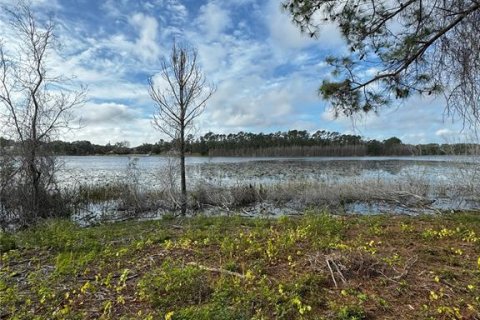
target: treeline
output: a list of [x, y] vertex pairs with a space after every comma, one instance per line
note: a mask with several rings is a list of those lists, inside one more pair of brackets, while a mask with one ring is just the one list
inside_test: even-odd
[[[76, 141], [72, 142], [58, 141], [53, 141], [46, 144], [45, 148], [49, 150], [52, 154], [57, 155], [85, 156], [90, 155], [115, 155], [138, 154], [163, 154], [168, 152], [172, 147], [171, 143], [162, 140], [154, 144], [144, 144], [140, 146], [132, 148], [127, 141], [103, 145], [94, 144], [89, 141]], [[11, 140], [5, 139], [0, 137], [0, 149], [7, 149], [14, 153], [17, 146], [17, 143]]]
[[[415, 145], [405, 144], [395, 136], [382, 141], [374, 140], [366, 140], [360, 136], [320, 130], [312, 134], [305, 130], [291, 130], [287, 132], [265, 133], [256, 133], [242, 132], [231, 134], [217, 134], [210, 132], [196, 139], [191, 135], [186, 138], [187, 153], [196, 155], [213, 156], [331, 156], [397, 156], [420, 155], [449, 155], [478, 154], [480, 146], [476, 144], [431, 144]], [[156, 155], [165, 154], [174, 149], [176, 141], [167, 141], [161, 140], [154, 144], [143, 144], [132, 148], [127, 141], [113, 144], [99, 145], [86, 141], [65, 142], [61, 141], [52, 141], [46, 146], [51, 153], [58, 155], [101, 155], [152, 154]], [[16, 143], [11, 140], [0, 138], [0, 148], [15, 151]]]
[[305, 130], [291, 130], [287, 132], [279, 132], [266, 134], [262, 133], [257, 134], [253, 133], [241, 132], [234, 134], [215, 134], [210, 132], [196, 140], [192, 145], [192, 152], [197, 152], [201, 154], [207, 154], [211, 156], [355, 156], [378, 155], [404, 155], [411, 154], [410, 147], [402, 144], [401, 140], [394, 137], [381, 142], [375, 140], [369, 141], [364, 141], [360, 135], [341, 134], [337, 132], [331, 132], [323, 130], [319, 130], [312, 134]]
[[423, 155], [451, 155], [478, 154], [479, 145], [473, 144], [429, 144], [417, 145], [405, 144], [396, 136], [382, 141], [365, 139], [358, 135], [344, 134], [323, 130], [319, 130], [311, 134], [305, 130], [291, 130], [287, 132], [265, 133], [256, 133], [241, 132], [233, 134], [217, 134], [210, 132], [197, 139], [188, 138], [187, 144], [189, 152], [197, 154], [213, 156], [328, 156], [400, 156]]

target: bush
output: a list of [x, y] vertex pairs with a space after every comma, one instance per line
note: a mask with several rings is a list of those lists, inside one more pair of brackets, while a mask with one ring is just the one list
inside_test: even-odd
[[0, 197], [0, 227], [7, 229], [10, 227], [22, 228], [34, 225], [46, 219], [53, 218], [69, 218], [73, 211], [73, 204], [70, 195], [65, 193], [63, 194], [57, 188], [41, 185], [37, 195], [37, 204], [32, 203], [32, 187], [23, 182], [13, 181]]
[[246, 206], [256, 202], [261, 199], [259, 190], [258, 192], [255, 187], [251, 185], [240, 185], [242, 186], [238, 186], [231, 188], [230, 192], [233, 199], [233, 206], [239, 207], [244, 206]]

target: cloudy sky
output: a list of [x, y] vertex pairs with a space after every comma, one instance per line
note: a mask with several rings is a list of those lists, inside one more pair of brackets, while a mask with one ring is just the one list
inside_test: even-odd
[[[334, 119], [326, 103], [316, 95], [321, 80], [329, 76], [331, 70], [323, 63], [325, 56], [345, 53], [345, 47], [336, 27], [325, 25], [318, 39], [313, 40], [301, 35], [297, 28], [290, 23], [288, 15], [280, 10], [280, 0], [56, 0], [33, 0], [34, 10], [39, 15], [52, 14], [57, 24], [56, 31], [62, 52], [51, 57], [51, 68], [67, 75], [75, 75], [77, 80], [88, 85], [88, 101], [78, 113], [82, 116], [83, 128], [68, 135], [67, 140], [89, 140], [96, 143], [127, 141], [133, 146], [146, 142], [154, 142], [163, 136], [151, 127], [153, 104], [147, 92], [147, 79], [158, 71], [161, 59], [169, 52], [173, 38], [189, 42], [198, 49], [201, 66], [207, 78], [218, 87], [205, 112], [196, 124], [197, 135], [210, 131], [225, 133], [242, 131], [263, 132], [296, 129], [315, 130], [319, 129], [360, 134], [368, 138], [383, 139], [396, 136], [409, 143], [443, 142], [454, 140], [462, 125], [444, 116], [444, 102], [440, 99], [415, 97], [398, 106], [386, 109], [379, 115], [370, 115], [353, 123], [348, 119]], [[0, 34], [8, 38], [8, 27], [0, 19]], [[12, 4], [15, 0], [0, 0], [0, 4]]]

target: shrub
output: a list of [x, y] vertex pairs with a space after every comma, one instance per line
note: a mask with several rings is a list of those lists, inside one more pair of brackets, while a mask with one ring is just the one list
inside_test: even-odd
[[260, 192], [256, 190], [255, 186], [249, 185], [243, 185], [239, 186], [233, 187], [230, 190], [231, 195], [233, 199], [233, 205], [238, 207], [245, 206], [249, 205], [256, 202], [261, 199], [260, 198]]

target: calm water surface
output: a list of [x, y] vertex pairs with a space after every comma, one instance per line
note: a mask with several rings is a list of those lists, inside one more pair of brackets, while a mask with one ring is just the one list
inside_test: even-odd
[[[284, 158], [212, 157], [187, 157], [187, 175], [194, 181], [205, 181], [222, 185], [228, 185], [242, 183], [271, 183], [295, 181], [348, 182], [349, 179], [381, 179], [385, 180], [398, 179], [423, 179], [433, 184], [454, 183], [462, 183], [462, 179], [475, 177], [478, 171], [477, 158], [466, 156], [424, 156], [420, 157], [340, 157]], [[176, 167], [175, 160], [167, 157], [151, 156], [68, 156], [60, 158], [62, 165], [59, 179], [62, 185], [109, 183], [123, 179], [129, 179], [129, 173], [133, 169], [138, 176], [141, 184], [147, 187], [155, 188], [170, 169]]]

